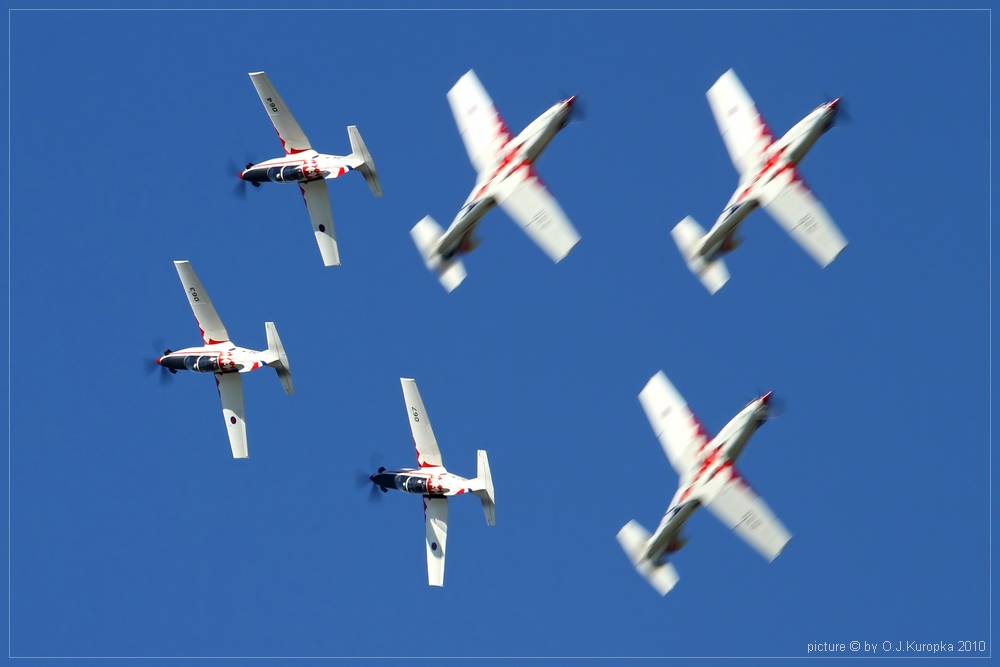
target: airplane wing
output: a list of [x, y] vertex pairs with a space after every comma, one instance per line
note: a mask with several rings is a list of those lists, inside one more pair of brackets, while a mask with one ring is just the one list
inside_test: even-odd
[[175, 261], [174, 264], [186, 293], [205, 343], [212, 344], [229, 341], [229, 336], [204, 288], [189, 262], [185, 261]]
[[455, 120], [471, 162], [478, 174], [489, 168], [494, 162], [500, 150], [511, 138], [510, 132], [488, 94], [473, 71], [471, 69], [457, 81], [447, 95]]
[[651, 378], [639, 395], [639, 400], [653, 429], [656, 434], [667, 457], [674, 468], [683, 479], [695, 463], [699, 449], [710, 441], [710, 436], [683, 398], [661, 370]]
[[229, 438], [234, 458], [248, 458], [242, 379], [238, 373], [215, 373], [218, 390], [221, 400]]
[[755, 164], [762, 153], [774, 140], [769, 128], [734, 71], [730, 69], [707, 91], [706, 95], [718, 127], [733, 163], [739, 173], [743, 175]]
[[445, 562], [445, 553], [447, 536], [448, 498], [424, 496], [424, 507], [426, 538], [426, 549], [428, 576], [428, 583], [432, 586], [443, 586]]
[[554, 262], [558, 262], [566, 256], [580, 240], [579, 235], [561, 208], [559, 204], [539, 178], [531, 166], [517, 171], [506, 178], [494, 195], [498, 203], [504, 210], [523, 230]]
[[727, 480], [708, 498], [705, 506], [724, 524], [769, 561], [779, 555], [792, 536], [767, 505], [733, 467], [733, 475]]
[[443, 466], [441, 454], [415, 380], [406, 378], [400, 379], [409, 417], [410, 426], [415, 445], [418, 463], [422, 467], [432, 467]]
[[264, 72], [249, 73], [249, 75], [265, 109], [274, 126], [285, 151], [288, 155], [310, 150], [311, 144], [269, 79]]
[[337, 266], [341, 265], [327, 186], [323, 180], [306, 181], [298, 184], [306, 205], [323, 261], [325, 266]]
[[759, 196], [760, 204], [796, 242], [823, 268], [832, 262], [847, 245], [846, 240], [822, 204], [806, 184], [795, 167], [784, 171], [763, 187]]

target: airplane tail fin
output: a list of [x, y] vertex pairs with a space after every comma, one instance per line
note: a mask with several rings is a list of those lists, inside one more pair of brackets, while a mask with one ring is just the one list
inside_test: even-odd
[[484, 513], [488, 525], [495, 526], [495, 510], [494, 489], [486, 450], [477, 450], [477, 486], [483, 487], [473, 491], [481, 500]]
[[618, 541], [638, 573], [650, 583], [662, 597], [671, 590], [679, 580], [676, 570], [671, 563], [665, 561], [657, 563], [644, 558], [645, 547], [650, 538], [650, 533], [637, 522], [632, 520], [621, 529], [617, 535]]
[[287, 394], [294, 394], [294, 388], [288, 360], [274, 323], [270, 322], [266, 322], [265, 324], [269, 355], [268, 364], [275, 369], [284, 388]]
[[369, 152], [356, 126], [351, 125], [347, 127], [349, 135], [352, 151], [352, 157], [360, 158], [363, 162], [357, 169], [361, 172], [369, 186], [375, 196], [379, 197], [383, 194], [376, 168]]
[[707, 262], [703, 256], [697, 256], [696, 251], [699, 243], [706, 235], [706, 231], [689, 215], [672, 229], [671, 234], [677, 246], [689, 269], [702, 283], [709, 292], [713, 294], [719, 290], [728, 280], [730, 276], [724, 263], [720, 258]]
[[430, 216], [426, 216], [411, 229], [411, 236], [427, 268], [436, 274], [443, 287], [450, 292], [463, 282], [467, 275], [463, 263], [458, 258], [444, 259], [435, 250], [435, 246], [445, 232]]

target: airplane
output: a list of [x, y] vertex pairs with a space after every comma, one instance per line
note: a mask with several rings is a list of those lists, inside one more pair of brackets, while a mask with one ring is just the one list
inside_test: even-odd
[[705, 94], [732, 161], [740, 176], [738, 187], [708, 234], [690, 215], [676, 225], [671, 233], [688, 267], [713, 295], [729, 280], [729, 273], [721, 258], [736, 248], [743, 241], [735, 236], [740, 224], [757, 206], [762, 206], [795, 241], [823, 268], [832, 262], [848, 243], [823, 206], [803, 180], [797, 166], [819, 137], [833, 126], [841, 104], [841, 97], [820, 105], [777, 141], [734, 71], [730, 68]]
[[156, 363], [173, 373], [182, 370], [204, 373], [214, 373], [224, 415], [232, 452], [234, 458], [248, 458], [243, 393], [241, 375], [265, 366], [274, 368], [287, 394], [294, 394], [294, 388], [288, 360], [274, 324], [270, 322], [265, 323], [268, 350], [258, 351], [237, 347], [232, 342], [208, 295], [195, 272], [188, 261], [174, 261], [175, 266], [203, 337], [204, 345], [173, 351], [167, 349], [162, 356], [156, 359]]
[[347, 126], [352, 152], [349, 156], [337, 156], [317, 153], [264, 72], [256, 72], [249, 75], [285, 150], [285, 156], [258, 163], [248, 163], [237, 177], [257, 187], [266, 182], [286, 183], [293, 182], [298, 184], [310, 218], [325, 267], [341, 265], [328, 191], [324, 179], [333, 179], [355, 170], [360, 171], [375, 196], [381, 197], [383, 193], [373, 160], [356, 126]]
[[461, 257], [475, 249], [480, 241], [473, 234], [483, 216], [498, 204], [555, 263], [563, 259], [581, 238], [534, 169], [535, 162], [555, 135], [569, 123], [576, 103], [575, 95], [554, 105], [533, 121], [514, 139], [509, 129], [474, 72], [470, 70], [460, 78], [447, 95], [457, 125], [470, 159], [477, 173], [476, 184], [446, 232], [430, 216], [426, 216], [411, 229], [411, 236], [428, 269], [436, 274], [447, 292], [453, 291], [467, 276]]
[[443, 587], [447, 535], [448, 497], [470, 493], [479, 496], [488, 526], [495, 526], [494, 489], [486, 450], [477, 450], [477, 476], [473, 479], [467, 479], [448, 472], [443, 465], [441, 454], [415, 380], [407, 378], [400, 378], [419, 467], [391, 470], [381, 467], [369, 479], [384, 493], [393, 488], [408, 493], [423, 495], [426, 538], [426, 555], [429, 586]]
[[722, 522], [770, 562], [779, 555], [792, 536], [734, 466], [735, 461], [755, 431], [769, 418], [771, 411], [771, 391], [750, 402], [712, 439], [709, 434], [662, 371], [652, 377], [639, 395], [639, 399], [667, 457], [679, 476], [679, 487], [653, 536], [633, 519], [618, 532], [617, 539], [637, 571], [663, 596], [673, 588], [680, 578], [667, 557], [685, 546], [687, 538], [682, 535], [683, 523], [703, 504]]

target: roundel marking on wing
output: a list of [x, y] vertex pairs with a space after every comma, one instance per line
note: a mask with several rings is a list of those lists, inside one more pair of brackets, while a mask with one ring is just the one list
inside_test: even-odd
[[237, 420], [235, 416], [231, 416], [230, 419], [231, 424], [234, 424], [234, 426], [237, 422]]

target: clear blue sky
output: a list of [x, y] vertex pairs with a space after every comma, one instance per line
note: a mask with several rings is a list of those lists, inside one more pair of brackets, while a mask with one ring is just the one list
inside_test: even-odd
[[[989, 455], [990, 65], [988, 12], [18, 12], [10, 15], [10, 649], [12, 655], [211, 656], [294, 655], [805, 655], [808, 642], [989, 640]], [[743, 246], [727, 260], [733, 279], [712, 298], [686, 270], [668, 232], [684, 215], [710, 226], [738, 182], [703, 94], [731, 66], [779, 134], [823, 101], [843, 95], [854, 121], [822, 136], [801, 169], [851, 244], [822, 271], [761, 211], [746, 219]], [[614, 536], [630, 518], [654, 528], [678, 484], [635, 398], [649, 377], [663, 368], [713, 434], [761, 389], [786, 399], [786, 414], [757, 433], [741, 458], [741, 469], [796, 537], [770, 565], [703, 510], [688, 523], [690, 542], [674, 559], [681, 582], [662, 600], [632, 569]], [[444, 94], [473, 67], [515, 133], [565, 94], [580, 94], [589, 116], [555, 138], [537, 168], [584, 238], [567, 259], [555, 266], [498, 208], [484, 220], [465, 283], [449, 296], [424, 268], [407, 231], [427, 213], [447, 226], [475, 180]], [[358, 174], [328, 183], [344, 266], [323, 268], [297, 187], [271, 184], [237, 200], [226, 164], [277, 157], [281, 148], [246, 72], [266, 70], [318, 151], [348, 153], [347, 124], [358, 124], [381, 174], [385, 197], [376, 200]], [[190, 259], [237, 345], [264, 348], [264, 320], [277, 323], [298, 389], [289, 397], [267, 369], [244, 377], [250, 459], [232, 460], [212, 378], [184, 373], [166, 387], [142, 372], [142, 359], [201, 341], [171, 261]], [[452, 501], [445, 589], [427, 588], [420, 499], [393, 492], [374, 504], [355, 485], [356, 471], [415, 464], [398, 378], [416, 377], [450, 471], [474, 476], [476, 448], [488, 449], [497, 493], [497, 527], [488, 528], [475, 498]]]

